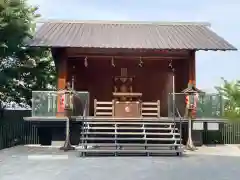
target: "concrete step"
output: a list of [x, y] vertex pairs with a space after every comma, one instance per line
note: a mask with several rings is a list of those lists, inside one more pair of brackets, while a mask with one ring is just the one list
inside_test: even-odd
[[85, 119], [82, 121], [87, 122], [99, 122], [103, 121], [106, 122], [104, 121], [113, 122], [124, 122], [128, 121], [135, 122], [169, 122], [173, 121], [173, 119], [165, 118], [164, 119], [162, 118], [148, 117], [150, 118], [130, 118], [132, 117], [126, 118], [118, 118], [116, 117], [112, 118], [106, 117], [108, 118], [104, 117], [95, 117], [91, 119]]
[[180, 149], [181, 145], [179, 143], [181, 139], [178, 130], [173, 122], [146, 121], [107, 121], [101, 120], [103, 121], [94, 121], [84, 122], [81, 134], [81, 146], [94, 147], [93, 149], [82, 149], [79, 151], [83, 154], [88, 153], [110, 153], [115, 155], [121, 153], [131, 153], [135, 154], [140, 153], [144, 153], [148, 155], [152, 153], [161, 154], [168, 153], [166, 154], [172, 153], [179, 154], [183, 152]]
[[167, 123], [159, 122], [133, 122], [129, 121], [123, 122], [110, 122], [106, 121], [104, 122], [87, 122], [86, 124], [92, 125], [96, 124], [94, 125], [112, 125], [110, 124], [115, 125], [157, 125], [161, 126], [160, 125], [164, 126], [168, 125], [169, 126], [174, 125], [174, 123], [169, 123], [165, 122]]
[[[138, 149], [140, 150], [134, 149], [81, 149], [80, 151], [79, 149], [80, 156], [84, 156], [89, 154], [90, 153], [98, 153], [96, 154], [103, 153], [113, 153], [115, 155], [119, 155], [120, 153], [129, 154], [142, 154], [147, 153], [148, 155], [157, 154], [171, 154], [182, 155], [183, 150], [181, 149], [168, 149], [170, 150], [164, 149], [159, 149], [155, 150], [151, 149]], [[119, 154], [116, 154], [117, 153]]]
[[88, 146], [93, 147], [113, 147], [120, 146], [125, 147], [123, 146], [128, 147], [146, 147], [144, 146], [149, 147], [180, 147], [180, 144], [154, 144], [138, 143], [87, 143]]
[[[141, 127], [117, 127], [115, 128], [114, 126], [110, 127], [99, 127], [97, 126], [93, 127], [89, 126], [91, 127], [86, 127], [82, 128], [86, 130], [86, 129], [101, 130], [106, 130], [104, 129], [108, 130], [106, 129], [113, 130], [115, 129], [120, 130], [143, 130], [141, 129], [150, 130], [174, 130], [174, 128], [173, 127], [169, 128], [171, 127], [143, 127], [145, 128]], [[175, 128], [175, 131], [179, 130], [177, 129], [179, 128]]]
[[145, 132], [83, 132], [80, 134], [85, 135], [92, 135], [90, 134], [97, 135], [181, 135], [178, 133], [164, 133], [160, 132], [156, 133], [147, 132], [143, 133]]
[[107, 137], [83, 137], [80, 139], [85, 140], [110, 140], [114, 141], [117, 140], [115, 141], [120, 140], [135, 140], [150, 141], [180, 141], [180, 138], [173, 138], [175, 137], [171, 138], [149, 138], [139, 137], [141, 138], [137, 137], [132, 137], [128, 138], [127, 136], [126, 138], [120, 137], [122, 138], [118, 137], [109, 137], [111, 138]]

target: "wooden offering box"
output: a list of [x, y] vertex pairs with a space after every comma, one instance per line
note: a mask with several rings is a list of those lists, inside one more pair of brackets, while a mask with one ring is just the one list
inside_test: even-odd
[[132, 118], [141, 117], [140, 104], [140, 102], [138, 101], [131, 101], [133, 102], [127, 101], [124, 102], [116, 101], [114, 105], [115, 107], [114, 117], [118, 117], [127, 118], [131, 117]]
[[[142, 93], [124, 93], [121, 92], [117, 93], [113, 93], [114, 99], [115, 99], [114, 106], [114, 117], [118, 117], [127, 118], [131, 117], [134, 118], [141, 117], [141, 103], [140, 98], [142, 95]], [[124, 102], [123, 100], [124, 98]]]

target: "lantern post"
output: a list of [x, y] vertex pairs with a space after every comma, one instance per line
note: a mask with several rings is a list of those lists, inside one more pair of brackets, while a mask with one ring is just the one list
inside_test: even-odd
[[73, 98], [74, 92], [72, 88], [70, 87], [70, 83], [67, 83], [67, 85], [64, 91], [63, 92], [65, 97], [64, 106], [64, 116], [66, 116], [66, 133], [65, 142], [63, 146], [63, 147], [60, 148], [60, 150], [68, 151], [69, 150], [75, 150], [75, 148], [71, 145], [70, 140], [70, 122], [72, 118], [73, 106]]
[[198, 89], [190, 82], [188, 85], [188, 88], [185, 89], [181, 92], [184, 93], [186, 96], [186, 104], [185, 115], [184, 115], [188, 120], [188, 140], [186, 145], [186, 149], [194, 151], [197, 148], [194, 145], [192, 138], [192, 122], [196, 117], [197, 105], [197, 101], [198, 95], [199, 93], [203, 93], [202, 91]]

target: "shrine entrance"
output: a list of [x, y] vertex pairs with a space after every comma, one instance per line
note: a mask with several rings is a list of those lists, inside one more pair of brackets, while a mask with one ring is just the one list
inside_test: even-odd
[[[95, 58], [90, 56], [87, 58], [67, 59], [69, 72], [68, 79], [70, 80], [73, 75], [75, 80], [74, 86], [76, 91], [88, 91], [90, 95], [90, 116], [99, 117], [124, 118], [151, 118], [168, 117], [168, 94], [172, 92], [172, 73], [168, 68], [169, 60], [154, 60], [150, 59], [142, 60], [140, 58], [130, 59], [122, 57], [123, 58]], [[187, 85], [187, 79], [177, 77], [178, 82], [175, 86], [180, 90], [185, 87], [185, 80]], [[180, 69], [185, 67], [178, 66], [179, 71]], [[173, 62], [177, 65], [178, 61], [177, 60]], [[182, 60], [181, 65], [185, 65]]]

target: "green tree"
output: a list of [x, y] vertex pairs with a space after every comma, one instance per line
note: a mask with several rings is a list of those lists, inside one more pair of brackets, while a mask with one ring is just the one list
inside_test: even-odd
[[3, 102], [11, 102], [13, 101], [19, 104], [31, 105], [31, 90], [46, 90], [55, 88], [55, 67], [49, 50], [45, 49], [27, 47], [25, 43], [27, 39], [31, 38], [36, 28], [36, 19], [41, 16], [36, 13], [37, 9], [36, 7], [29, 6], [25, 0], [0, 0], [0, 97]]
[[224, 116], [229, 119], [232, 120], [240, 120], [240, 81], [235, 81], [230, 82], [222, 78], [223, 82], [222, 86], [216, 87], [217, 91], [223, 96], [224, 100]]

